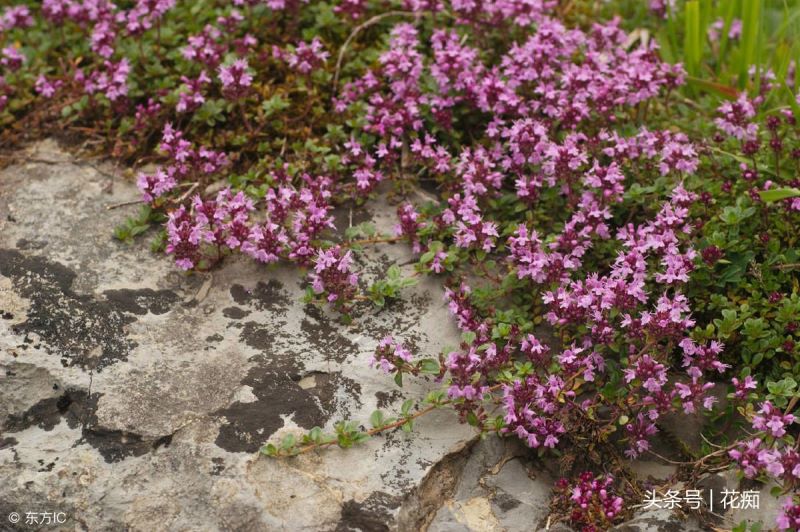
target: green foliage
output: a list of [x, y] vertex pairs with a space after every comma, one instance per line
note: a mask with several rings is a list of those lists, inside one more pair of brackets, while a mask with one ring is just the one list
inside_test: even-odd
[[[790, 63], [800, 50], [798, 19], [800, 15], [800, 5], [782, 0], [685, 0], [677, 2], [674, 9], [669, 10], [666, 23], [657, 28], [656, 35], [662, 49], [662, 54], [669, 62], [683, 62], [689, 75], [688, 95], [695, 99], [702, 93], [733, 98], [739, 90], [758, 91], [766, 67], [775, 73], [779, 85], [794, 85], [795, 80], [786, 78], [790, 73]], [[741, 33], [730, 37], [731, 27], [741, 21]], [[791, 105], [793, 101], [790, 92], [784, 101]], [[722, 25], [712, 27], [715, 22]]]
[[147, 231], [153, 222], [163, 221], [163, 215], [159, 215], [154, 212], [148, 204], [141, 206], [137, 215], [128, 218], [120, 225], [114, 229], [113, 236], [118, 240], [125, 242], [131, 242], [137, 236]]
[[399, 297], [402, 289], [413, 286], [418, 282], [413, 278], [403, 278], [400, 268], [396, 265], [392, 265], [388, 270], [385, 278], [377, 281], [370, 286], [368, 290], [368, 296], [373, 303], [379, 307], [383, 307], [386, 303], [386, 299], [395, 299]]

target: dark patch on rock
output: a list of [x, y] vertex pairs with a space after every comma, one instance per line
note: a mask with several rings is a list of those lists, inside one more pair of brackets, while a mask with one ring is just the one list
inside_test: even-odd
[[249, 403], [236, 402], [226, 408], [216, 412], [218, 416], [226, 418], [224, 424], [220, 427], [216, 443], [220, 447], [230, 452], [255, 452], [284, 424], [282, 416], [291, 415], [295, 423], [306, 429], [324, 425], [334, 414], [346, 416], [349, 412], [336, 400], [342, 388], [357, 401], [360, 393], [360, 384], [337, 373], [329, 374], [321, 373], [315, 374], [316, 386], [305, 390], [298, 384], [303, 375], [296, 361], [289, 361], [283, 365], [259, 356], [259, 364], [250, 370], [241, 384], [250, 386], [257, 400]]
[[350, 418], [352, 414], [348, 405], [342, 402], [338, 399], [342, 390], [350, 397], [357, 406], [361, 406], [361, 385], [356, 381], [345, 376], [340, 372], [322, 373], [324, 372], [315, 372], [315, 386], [307, 390], [317, 398], [323, 410], [332, 416], [335, 412], [339, 417], [346, 418]]
[[212, 335], [211, 335], [206, 338], [206, 341], [210, 343], [213, 342], [219, 342], [223, 340], [224, 338], [221, 334], [217, 333]]
[[18, 442], [15, 438], [11, 437], [7, 437], [3, 438], [0, 438], [0, 450], [11, 447], [15, 446]]
[[379, 391], [374, 394], [377, 400], [377, 406], [379, 409], [383, 409], [391, 407], [395, 402], [403, 397], [403, 393], [397, 390], [393, 390], [389, 392]]
[[211, 459], [213, 464], [211, 469], [210, 474], [215, 476], [219, 476], [225, 468], [224, 461], [222, 458], [216, 457]]
[[47, 241], [31, 240], [26, 239], [22, 238], [24, 239], [19, 239], [16, 243], [16, 248], [20, 250], [36, 250], [41, 249], [47, 246], [48, 242]]
[[[85, 442], [92, 446], [104, 459], [108, 463], [115, 463], [130, 457], [142, 456], [163, 446], [169, 446], [173, 438], [173, 434], [164, 435], [154, 439], [144, 439], [141, 435], [125, 431], [108, 429], [100, 425], [95, 414], [101, 394], [93, 394], [80, 407], [86, 412], [82, 417], [82, 438], [75, 445]], [[74, 427], [71, 422], [69, 426]]]
[[274, 353], [273, 349], [276, 341], [276, 326], [281, 324], [267, 325], [253, 321], [248, 321], [243, 324], [237, 323], [231, 325], [241, 329], [240, 336], [240, 340], [256, 350], [263, 352], [269, 352]]
[[243, 383], [251, 385], [258, 400], [250, 403], [237, 402], [215, 414], [226, 418], [226, 423], [221, 426], [216, 441], [218, 446], [230, 452], [255, 452], [267, 441], [272, 434], [283, 426], [282, 415], [294, 414], [293, 419], [301, 426], [310, 428], [316, 425], [322, 426], [328, 419], [315, 402], [311, 394], [301, 388], [286, 374], [258, 371], [250, 373]]
[[135, 320], [119, 302], [96, 299], [90, 296], [75, 293], [72, 288], [76, 274], [61, 264], [38, 257], [27, 257], [15, 250], [0, 250], [0, 274], [10, 278], [19, 294], [31, 301], [26, 322], [13, 326], [12, 331], [18, 334], [36, 333], [44, 340], [47, 351], [62, 357], [62, 364], [66, 367], [77, 365], [86, 369], [99, 370], [119, 360], [124, 360], [137, 344], [126, 337], [125, 327]]
[[521, 501], [505, 493], [501, 493], [494, 498], [493, 501], [503, 512], [507, 512], [516, 508], [521, 505]]
[[163, 447], [168, 448], [172, 442], [173, 436], [172, 434], [168, 434], [157, 439], [153, 442], [153, 450]]
[[37, 471], [40, 472], [47, 472], [52, 471], [55, 465], [55, 461], [49, 463], [45, 465], [45, 463], [43, 459], [39, 459], [38, 462], [40, 466], [43, 466]]
[[231, 287], [230, 292], [232, 297], [237, 304], [251, 306], [258, 310], [267, 310], [277, 315], [284, 316], [287, 308], [291, 303], [291, 299], [288, 293], [283, 289], [283, 285], [279, 282], [275, 280], [270, 280], [266, 283], [259, 281], [254, 289], [248, 291], [242, 285], [236, 284]]
[[[63, 419], [71, 429], [81, 428], [81, 438], [74, 444], [87, 443], [98, 451], [108, 463], [117, 462], [131, 456], [139, 456], [170, 443], [173, 435], [166, 435], [154, 440], [145, 440], [137, 434], [105, 429], [99, 425], [95, 414], [100, 394], [88, 395], [86, 391], [75, 389], [66, 389], [62, 395], [42, 400], [20, 415], [10, 415], [2, 426], [3, 432], [14, 433], [36, 426], [46, 431], [53, 430]], [[8, 446], [16, 445], [17, 441], [13, 438], [0, 439], [0, 449], [5, 441]]]
[[12, 314], [13, 313], [0, 311], [3, 314], [0, 314], [0, 317], [5, 320], [10, 320], [14, 318], [14, 315]]
[[341, 518], [335, 532], [349, 532], [353, 531], [370, 532], [387, 532], [391, 529], [389, 525], [393, 520], [391, 511], [399, 507], [401, 503], [400, 498], [384, 492], [374, 492], [360, 504], [354, 500], [347, 501], [342, 505]]
[[156, 315], [165, 314], [179, 299], [177, 295], [170, 290], [134, 289], [122, 289], [118, 290], [109, 290], [103, 293], [108, 301], [114, 302], [119, 310], [139, 315], [145, 315], [149, 312]]
[[341, 325], [332, 323], [324, 313], [317, 308], [309, 305], [306, 309], [306, 314], [316, 319], [316, 321], [305, 317], [301, 323], [301, 329], [305, 342], [307, 342], [327, 358], [339, 363], [345, 362], [350, 356], [355, 356], [358, 352], [358, 346], [341, 333]]
[[80, 424], [80, 417], [83, 413], [79, 405], [86, 400], [86, 393], [81, 390], [67, 390], [60, 396], [43, 399], [32, 406], [26, 411], [20, 414], [10, 414], [2, 426], [4, 432], [16, 433], [35, 426], [49, 432], [66, 417], [71, 426], [75, 423]]
[[108, 430], [97, 427], [83, 429], [82, 440], [86, 442], [99, 452], [107, 463], [113, 463], [121, 461], [129, 457], [143, 455], [153, 450], [153, 442], [143, 440], [140, 435], [123, 431], [113, 430]]
[[252, 312], [247, 311], [235, 306], [225, 308], [222, 312], [224, 316], [230, 319], [238, 320], [247, 316]]

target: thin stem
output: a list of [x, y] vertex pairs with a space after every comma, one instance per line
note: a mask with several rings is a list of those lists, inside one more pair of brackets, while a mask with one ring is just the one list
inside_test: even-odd
[[349, 247], [355, 245], [365, 245], [381, 243], [394, 243], [405, 239], [405, 236], [398, 236], [396, 237], [379, 237], [364, 239], [347, 241], [342, 244], [343, 247]]
[[[372, 436], [390, 430], [398, 428], [441, 407], [451, 404], [454, 400], [446, 400], [425, 408], [411, 415], [402, 418], [394, 422], [378, 427], [376, 427], [365, 432], [368, 436]], [[315, 449], [339, 444], [337, 440], [332, 440], [319, 443], [315, 443], [307, 445], [288, 455], [289, 456], [295, 456], [307, 453]], [[487, 393], [491, 393], [501, 388], [503, 384], [498, 384], [489, 388]]]

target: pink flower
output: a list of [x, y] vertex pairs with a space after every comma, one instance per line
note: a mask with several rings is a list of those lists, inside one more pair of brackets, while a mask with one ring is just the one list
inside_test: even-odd
[[745, 399], [748, 393], [748, 390], [753, 390], [757, 389], [757, 381], [748, 375], [741, 381], [735, 377], [731, 380], [735, 388], [735, 397], [738, 399]]
[[12, 71], [18, 70], [25, 61], [25, 57], [15, 46], [11, 45], [4, 48], [0, 51], [0, 64]]
[[764, 401], [758, 413], [754, 416], [752, 424], [754, 429], [761, 431], [769, 432], [774, 437], [779, 438], [786, 434], [786, 427], [792, 424], [796, 419], [794, 415], [790, 414], [783, 414], [781, 410], [773, 405], [770, 401]]
[[34, 19], [28, 7], [24, 5], [17, 6], [6, 7], [0, 16], [0, 33], [11, 30], [15, 28], [26, 28], [34, 25]]
[[222, 84], [222, 90], [226, 97], [230, 99], [237, 99], [242, 97], [248, 93], [254, 77], [249, 72], [248, 63], [246, 59], [238, 59], [230, 65], [226, 66], [220, 66], [218, 70], [219, 75], [219, 79]]
[[286, 54], [286, 60], [288, 65], [294, 70], [302, 74], [308, 74], [325, 63], [330, 54], [325, 50], [322, 42], [318, 37], [314, 37], [310, 43], [302, 42], [298, 43], [294, 49]]
[[341, 248], [337, 246], [329, 249], [318, 251], [313, 272], [308, 275], [313, 291], [317, 294], [326, 294], [327, 301], [337, 306], [346, 308], [355, 294], [358, 283], [358, 275], [351, 272], [352, 256], [351, 251], [342, 252]]
[[40, 75], [37, 79], [35, 85], [35, 91], [45, 98], [52, 98], [58, 89], [63, 85], [63, 81], [59, 80], [52, 81], [48, 80], [46, 76]]
[[714, 121], [718, 128], [730, 136], [742, 141], [750, 141], [756, 138], [758, 131], [758, 125], [751, 120], [756, 116], [756, 110], [752, 101], [748, 98], [746, 93], [743, 92], [735, 102], [725, 102], [717, 109], [721, 116]]

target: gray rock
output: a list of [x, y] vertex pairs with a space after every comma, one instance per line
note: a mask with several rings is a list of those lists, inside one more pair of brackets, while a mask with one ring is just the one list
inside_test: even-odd
[[472, 531], [523, 531], [543, 529], [548, 516], [553, 480], [541, 465], [531, 463], [529, 457], [530, 453], [515, 440], [503, 440], [496, 438], [484, 439], [474, 447], [462, 471], [462, 475], [454, 491], [444, 502], [428, 528], [429, 532]]
[[[111, 240], [112, 229], [138, 208], [134, 205], [108, 210], [106, 206], [138, 198], [134, 185], [71, 159], [52, 142], [33, 147], [30, 158], [65, 162], [30, 162], [0, 171], [0, 502], [0, 512], [63, 511], [70, 517], [65, 529], [110, 530], [396, 530], [401, 511], [413, 507], [435, 513], [438, 501], [421, 501], [432, 471], [469, 447], [475, 433], [446, 410], [419, 419], [415, 434], [393, 433], [346, 452], [336, 449], [276, 461], [256, 454], [266, 441], [346, 418], [367, 421], [372, 410], [397, 411], [404, 398], [422, 398], [431, 385], [410, 378], [403, 389], [395, 389], [390, 378], [369, 368], [366, 363], [380, 338], [389, 332], [424, 354], [437, 354], [446, 344], [455, 345], [459, 337], [435, 282], [424, 282], [381, 311], [359, 307], [354, 325], [342, 326], [335, 315], [302, 304], [302, 275], [291, 267], [263, 267], [244, 257], [231, 257], [211, 273], [188, 275], [178, 272], [169, 258], [151, 253], [145, 240], [129, 245]], [[391, 264], [409, 261], [407, 246], [389, 244], [370, 251], [359, 259], [369, 278], [381, 275]], [[376, 205], [373, 220], [383, 232], [390, 230], [393, 209]]]
[[614, 528], [614, 532], [699, 532], [704, 530], [695, 518], [682, 516], [671, 510], [662, 508], [652, 508], [639, 511], [634, 518]]
[[[735, 471], [724, 471], [724, 472], [708, 475], [699, 482], [714, 515], [718, 517], [718, 522], [721, 527], [730, 528], [744, 522], [749, 526], [760, 522], [763, 529], [767, 530], [775, 526], [775, 522], [781, 511], [781, 500], [770, 494], [770, 490], [777, 485], [774, 480], [765, 485], [757, 482], [744, 479], [740, 481]], [[726, 489], [729, 493], [726, 497]]]

